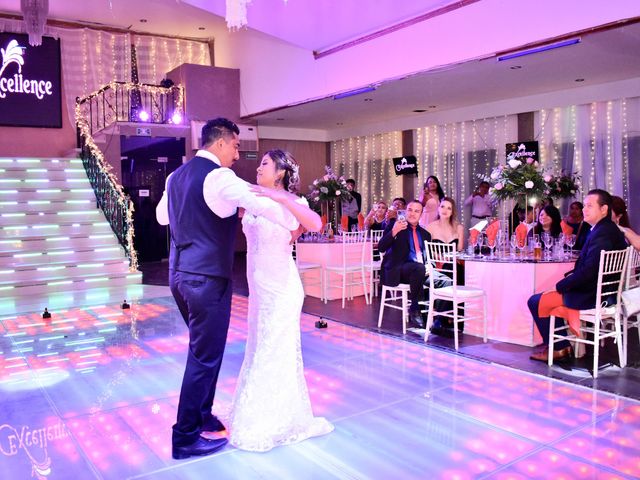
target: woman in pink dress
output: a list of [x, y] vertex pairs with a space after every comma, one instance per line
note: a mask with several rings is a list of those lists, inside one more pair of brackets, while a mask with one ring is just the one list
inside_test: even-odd
[[443, 190], [437, 177], [432, 175], [427, 178], [427, 179], [423, 186], [423, 191], [420, 197], [420, 201], [423, 206], [423, 211], [419, 223], [425, 230], [429, 224], [438, 218], [438, 208], [442, 199], [445, 197]]

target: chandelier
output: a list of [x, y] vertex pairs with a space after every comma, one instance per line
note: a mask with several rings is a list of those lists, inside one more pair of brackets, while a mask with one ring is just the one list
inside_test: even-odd
[[[253, 0], [226, 0], [226, 14], [225, 18], [227, 23], [228, 29], [233, 30], [239, 29], [247, 24], [247, 5]], [[284, 0], [285, 4], [288, 0]]]
[[41, 45], [49, 7], [49, 3], [48, 0], [21, 0], [21, 11], [23, 15], [26, 31], [29, 35], [29, 44], [32, 46], [37, 46]]

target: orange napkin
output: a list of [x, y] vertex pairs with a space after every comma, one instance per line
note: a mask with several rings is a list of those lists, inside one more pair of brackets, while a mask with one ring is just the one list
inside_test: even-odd
[[342, 215], [341, 218], [341, 223], [342, 229], [344, 232], [348, 232], [349, 230], [349, 225], [348, 218], [346, 215]]
[[487, 240], [489, 245], [496, 245], [496, 238], [498, 233], [500, 229], [500, 222], [497, 220], [492, 223], [486, 228], [485, 233], [487, 236]]
[[470, 231], [469, 237], [469, 241], [471, 244], [475, 244], [477, 238], [479, 233], [478, 230], [472, 229]]
[[565, 236], [569, 236], [573, 234], [573, 227], [572, 227], [563, 220], [561, 222], [561, 227], [562, 231]]
[[358, 226], [360, 231], [364, 230], [364, 217], [362, 213], [358, 213]]
[[325, 214], [324, 213], [321, 217], [321, 222], [322, 226], [321, 231], [324, 231], [325, 227], [327, 223], [327, 215]]
[[527, 224], [521, 223], [516, 227], [515, 231], [518, 245], [523, 248], [526, 243], [526, 240], [528, 232]]

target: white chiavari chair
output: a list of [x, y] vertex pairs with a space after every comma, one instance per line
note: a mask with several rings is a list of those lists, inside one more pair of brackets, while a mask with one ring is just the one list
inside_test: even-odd
[[624, 289], [621, 294], [623, 319], [622, 333], [623, 337], [623, 353], [626, 361], [628, 359], [628, 341], [629, 329], [633, 328], [637, 328], [638, 337], [640, 342], [640, 252], [632, 247], [629, 247], [629, 256]]
[[[567, 324], [555, 328], [555, 315], [550, 315], [548, 355], [548, 366], [553, 365], [554, 344], [564, 340], [569, 340], [577, 344], [593, 346], [593, 377], [597, 379], [598, 373], [599, 349], [606, 338], [613, 338], [617, 345], [620, 365], [623, 369], [627, 362], [624, 357], [621, 327], [621, 320], [622, 312], [621, 295], [624, 282], [629, 253], [629, 249], [611, 251], [601, 251], [597, 284], [596, 307], [592, 309], [579, 311], [581, 324], [579, 328], [579, 336], [572, 334]], [[606, 298], [615, 297], [615, 304], [607, 305]], [[567, 331], [567, 335], [559, 334], [562, 330]]]
[[293, 246], [293, 255], [300, 277], [306, 295], [306, 288], [316, 286], [319, 288], [320, 295], [320, 299], [323, 300], [324, 292], [324, 285], [323, 280], [324, 274], [322, 265], [320, 263], [316, 263], [305, 261], [301, 261], [298, 256], [298, 241], [296, 241]]
[[365, 269], [365, 265], [367, 250], [367, 231], [358, 231], [354, 232], [343, 232], [342, 237], [342, 260], [340, 264], [333, 266], [329, 265], [325, 266], [323, 279], [324, 291], [323, 297], [326, 304], [328, 297], [328, 292], [333, 288], [341, 288], [342, 308], [344, 308], [346, 299], [353, 299], [353, 295], [352, 291], [354, 286], [361, 286], [364, 292], [366, 304], [370, 304], [370, 300], [367, 290], [367, 282]]

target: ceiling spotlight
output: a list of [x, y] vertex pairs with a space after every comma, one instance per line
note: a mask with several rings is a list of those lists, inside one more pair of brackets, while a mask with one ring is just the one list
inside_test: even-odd
[[340, 126], [345, 125], [341, 122], [336, 123], [337, 126]]
[[138, 114], [139, 119], [145, 122], [149, 120], [149, 114], [147, 111], [143, 110], [141, 110]]
[[432, 109], [434, 109], [438, 107], [435, 105], [431, 105], [427, 108]]
[[515, 65], [508, 67], [513, 70], [521, 69], [523, 67], [518, 65]]
[[285, 119], [281, 117], [276, 118], [277, 121], [284, 121]]
[[205, 27], [201, 27], [203, 26], [199, 27], [198, 26], [198, 30], [202, 31], [205, 30]]
[[579, 78], [575, 79], [575, 82], [583, 82], [586, 80], [583, 78]]
[[147, 23], [148, 21], [148, 20], [143, 18], [143, 19], [138, 20], [141, 22], [139, 23]]
[[414, 109], [413, 112], [416, 113], [422, 113], [428, 111], [425, 109]]

